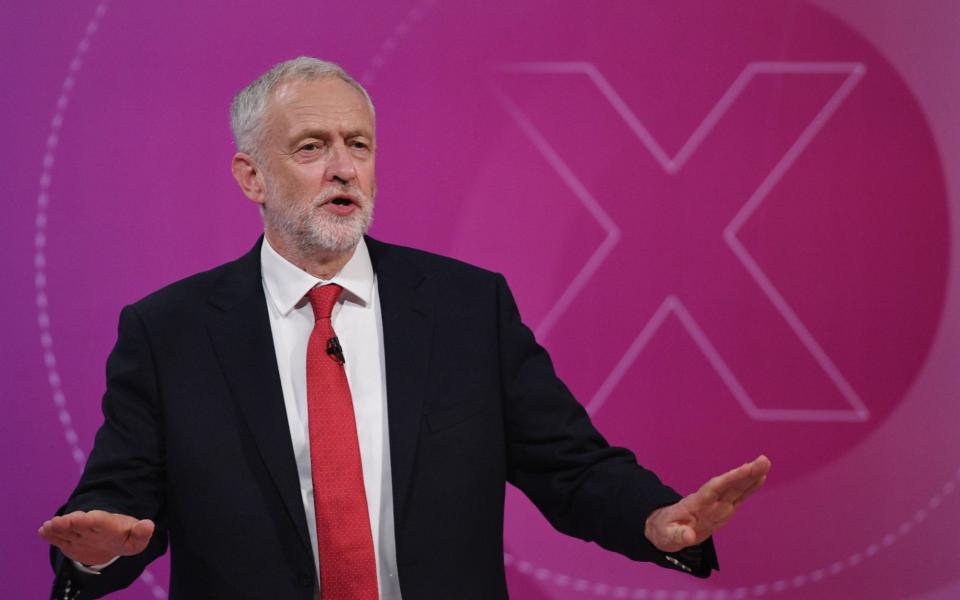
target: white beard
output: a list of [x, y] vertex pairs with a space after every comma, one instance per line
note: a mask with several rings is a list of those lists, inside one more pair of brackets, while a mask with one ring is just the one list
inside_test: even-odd
[[[306, 203], [298, 203], [281, 189], [267, 193], [267, 201], [263, 206], [263, 217], [267, 229], [275, 231], [307, 257], [318, 252], [340, 254], [353, 250], [367, 231], [372, 221], [374, 200], [352, 185], [345, 185], [337, 188], [331, 188]], [[328, 211], [321, 206], [330, 198], [347, 192], [358, 200], [355, 211], [349, 215], [339, 216]], [[268, 190], [275, 187], [269, 185]]]

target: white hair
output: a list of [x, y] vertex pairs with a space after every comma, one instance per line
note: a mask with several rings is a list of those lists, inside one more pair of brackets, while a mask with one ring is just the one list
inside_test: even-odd
[[235, 96], [231, 104], [231, 126], [238, 151], [257, 156], [261, 140], [262, 126], [268, 103], [272, 94], [280, 84], [295, 81], [311, 81], [332, 77], [337, 77], [350, 85], [364, 96], [373, 117], [374, 113], [373, 104], [366, 90], [337, 64], [305, 56], [301, 56], [277, 64], [243, 89]]

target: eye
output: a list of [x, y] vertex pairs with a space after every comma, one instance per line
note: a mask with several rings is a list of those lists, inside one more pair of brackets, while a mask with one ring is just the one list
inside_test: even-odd
[[302, 145], [298, 148], [298, 151], [303, 152], [307, 152], [309, 153], [319, 151], [321, 146], [319, 142], [309, 142]]

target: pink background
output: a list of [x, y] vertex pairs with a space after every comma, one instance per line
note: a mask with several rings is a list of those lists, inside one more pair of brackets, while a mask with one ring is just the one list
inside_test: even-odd
[[[956, 233], [960, 220], [960, 46], [956, 33], [960, 7], [951, 1], [839, 0], [764, 2], [620, 2], [524, 0], [508, 3], [372, 1], [335, 4], [292, 2], [63, 3], [40, 0], [6, 7], [2, 28], [6, 198], [2, 358], [5, 389], [0, 441], [3, 475], [0, 577], [7, 597], [43, 598], [51, 580], [44, 546], [34, 533], [72, 488], [98, 423], [104, 359], [113, 342], [118, 309], [163, 284], [237, 256], [253, 244], [260, 222], [229, 176], [227, 105], [237, 89], [279, 60], [305, 53], [337, 61], [364, 82], [377, 104], [380, 190], [374, 236], [452, 255], [506, 274], [524, 315], [600, 428], [681, 491], [762, 451], [775, 461], [770, 483], [717, 538], [723, 571], [705, 582], [650, 568], [557, 534], [518, 492], [508, 493], [505, 555], [512, 597], [523, 599], [612, 598], [951, 598], [959, 596], [960, 446], [955, 442], [960, 391], [960, 290]], [[165, 597], [167, 565], [162, 560], [120, 598]]]

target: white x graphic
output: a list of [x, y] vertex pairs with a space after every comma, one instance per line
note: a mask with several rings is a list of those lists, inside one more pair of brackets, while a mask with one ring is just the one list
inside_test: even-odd
[[[736, 236], [739, 231], [855, 87], [866, 71], [864, 64], [848, 62], [752, 62], [745, 67], [674, 156], [670, 157], [594, 64], [587, 62], [518, 62], [502, 65], [500, 71], [535, 75], [560, 74], [587, 77], [668, 175], [677, 174], [753, 79], [760, 74], [843, 74], [847, 76], [723, 230], [724, 241], [793, 332], [849, 405], [848, 409], [770, 409], [757, 406], [715, 346], [677, 295], [668, 294], [601, 384], [586, 406], [592, 414], [599, 410], [628, 370], [669, 315], [676, 316], [710, 364], [750, 418], [765, 421], [814, 421], [859, 422], [869, 418], [869, 411], [859, 396], [818, 341]], [[542, 133], [499, 86], [491, 84], [493, 93], [516, 124], [606, 233], [605, 237], [547, 313], [535, 332], [542, 338], [550, 332], [621, 240], [621, 230]]]

